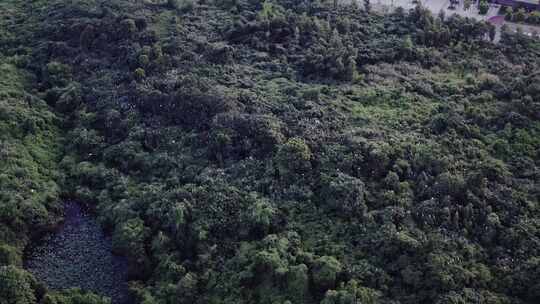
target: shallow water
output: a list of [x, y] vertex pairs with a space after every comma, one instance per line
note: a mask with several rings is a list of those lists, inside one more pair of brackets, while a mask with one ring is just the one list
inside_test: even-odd
[[123, 304], [128, 302], [127, 291], [127, 262], [125, 258], [113, 255], [111, 249], [111, 239], [103, 233], [96, 220], [75, 203], [68, 203], [65, 207], [65, 221], [56, 233], [46, 236], [40, 244], [28, 251], [28, 257], [25, 263], [25, 267], [52, 290], [58, 290], [67, 288], [78, 287], [84, 290], [88, 290], [111, 298], [113, 304]]

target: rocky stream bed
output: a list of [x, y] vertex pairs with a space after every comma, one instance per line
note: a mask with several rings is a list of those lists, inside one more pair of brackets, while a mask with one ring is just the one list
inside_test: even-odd
[[25, 263], [25, 267], [52, 290], [59, 290], [67, 288], [78, 287], [111, 298], [112, 304], [128, 304], [127, 269], [127, 262], [125, 258], [113, 255], [111, 249], [111, 239], [104, 234], [96, 220], [76, 203], [67, 203], [65, 207], [65, 221], [55, 233], [48, 235], [36, 246], [29, 250]]

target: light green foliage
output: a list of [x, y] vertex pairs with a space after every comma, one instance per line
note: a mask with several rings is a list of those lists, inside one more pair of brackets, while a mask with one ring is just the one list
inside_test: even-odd
[[266, 0], [262, 2], [262, 8], [259, 12], [258, 14], [258, 18], [267, 22], [277, 18], [283, 18], [283, 7], [280, 6], [276, 4], [269, 0]]
[[147, 235], [147, 232], [143, 222], [140, 218], [134, 218], [126, 221], [117, 227], [113, 234], [112, 243], [113, 241], [113, 247], [117, 252], [137, 257], [143, 255], [144, 255], [144, 242]]
[[274, 219], [277, 213], [275, 206], [269, 201], [265, 199], [261, 199], [253, 196], [253, 201], [252, 205], [248, 208], [246, 216], [246, 220], [252, 231], [259, 234], [264, 235], [268, 234], [272, 225], [273, 225]]
[[380, 299], [380, 293], [372, 289], [360, 286], [355, 280], [350, 280], [346, 284], [342, 284], [335, 290], [328, 290], [325, 294], [324, 298], [321, 302], [321, 304], [354, 304], [358, 303], [367, 304], [374, 304], [379, 303]]
[[146, 75], [146, 73], [144, 69], [142, 68], [138, 68], [134, 71], [134, 75], [135, 79], [140, 80], [144, 79]]
[[313, 271], [313, 281], [316, 287], [320, 290], [325, 290], [330, 289], [334, 287], [337, 281], [337, 277], [342, 270], [342, 265], [338, 260], [331, 256], [323, 256], [316, 260]]
[[55, 292], [47, 294], [42, 301], [43, 304], [109, 304], [111, 303], [110, 299], [98, 296], [91, 293], [81, 291], [80, 289], [69, 289], [64, 291], [59, 292]]
[[0, 63], [1, 75], [7, 75], [0, 80], [0, 139], [1, 145], [0, 172], [0, 222], [4, 225], [0, 226], [0, 243], [7, 242], [17, 246], [23, 246], [27, 240], [28, 224], [33, 225], [32, 229], [43, 229], [54, 222], [54, 218], [49, 213], [50, 208], [57, 206], [58, 188], [55, 182], [58, 177], [55, 163], [58, 159], [60, 139], [56, 116], [48, 110], [45, 102], [25, 91], [27, 75], [11, 64]]
[[22, 262], [21, 255], [16, 248], [6, 244], [2, 244], [4, 245], [0, 245], [0, 265], [5, 266], [11, 265], [18, 266], [22, 266]]
[[0, 266], [0, 304], [32, 304], [36, 303], [36, 298], [32, 289], [32, 284], [34, 284], [34, 280], [31, 275], [25, 271], [15, 267], [16, 266]]

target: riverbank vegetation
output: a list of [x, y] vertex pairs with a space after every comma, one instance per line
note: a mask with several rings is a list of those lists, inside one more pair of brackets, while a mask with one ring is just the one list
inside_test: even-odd
[[[421, 7], [382, 16], [331, 1], [102, 1], [11, 1], [7, 3], [35, 22], [28, 25], [2, 18], [27, 32], [27, 40], [4, 33], [0, 37], [18, 41], [3, 48], [3, 60], [17, 61], [2, 68], [26, 74], [18, 79], [13, 71], [11, 87], [28, 93], [13, 97], [2, 81], [2, 99], [24, 114], [3, 116], [2, 122], [18, 119], [2, 132], [19, 157], [33, 157], [20, 162], [23, 173], [9, 173], [20, 179], [31, 173], [34, 188], [14, 186], [6, 201], [33, 189], [37, 198], [12, 202], [4, 212], [20, 212], [20, 224], [33, 228], [22, 232], [23, 239], [56, 224], [60, 216], [58, 194], [80, 201], [94, 211], [104, 229], [112, 235], [113, 251], [128, 257], [131, 290], [134, 303], [535, 303], [540, 300], [539, 217], [540, 77], [540, 43], [523, 36], [503, 33], [500, 44], [491, 44], [496, 32], [492, 26], [455, 16], [434, 16]], [[21, 301], [0, 303], [81, 303], [68, 293], [45, 296], [31, 276], [20, 269], [20, 252], [26, 244], [6, 232], [4, 256], [12, 260], [0, 272], [0, 287], [20, 279]], [[9, 221], [2, 219], [2, 229], [14, 232]], [[27, 136], [29, 127], [28, 145], [16, 144]], [[20, 207], [30, 203], [32, 214]], [[100, 301], [87, 294], [89, 304]]]

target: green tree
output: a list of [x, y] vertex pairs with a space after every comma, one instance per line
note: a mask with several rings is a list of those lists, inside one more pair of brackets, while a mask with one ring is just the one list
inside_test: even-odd
[[274, 218], [277, 213], [275, 206], [268, 200], [255, 197], [253, 197], [253, 202], [248, 208], [246, 216], [252, 232], [256, 235], [265, 235], [269, 232], [274, 220]]
[[512, 7], [505, 7], [504, 10], [505, 19], [510, 21], [514, 19], [513, 18], [514, 11]]
[[519, 22], [521, 22], [525, 21], [527, 13], [525, 9], [520, 7], [514, 15], [514, 21]]
[[464, 10], [469, 10], [472, 4], [472, 1], [470, 0], [464, 0], [463, 4], [464, 8]]
[[130, 260], [130, 264], [129, 275], [136, 278], [139, 278], [147, 276], [149, 271], [150, 262], [146, 253], [145, 246], [146, 239], [148, 238], [149, 234], [148, 228], [145, 227], [142, 219], [138, 218], [133, 218], [119, 224], [114, 231], [112, 238], [112, 245], [115, 252], [128, 256]]
[[290, 296], [291, 300], [295, 303], [304, 303], [308, 302], [310, 296], [309, 291], [309, 272], [308, 267], [304, 264], [300, 264], [289, 267], [289, 271], [287, 273], [287, 292]]
[[11, 265], [18, 266], [22, 266], [22, 261], [20, 252], [14, 247], [6, 244], [2, 244], [4, 245], [0, 245], [0, 266], [6, 266]]
[[69, 289], [58, 292], [54, 292], [47, 294], [44, 298], [41, 303], [44, 304], [111, 304], [110, 299], [93, 294], [89, 292], [85, 292], [77, 288], [72, 288], [74, 289]]
[[414, 44], [412, 40], [410, 35], [407, 35], [403, 40], [401, 51], [402, 55], [405, 59], [413, 59], [414, 51]]
[[335, 175], [323, 175], [321, 178], [321, 198], [324, 204], [331, 209], [339, 211], [343, 215], [348, 216], [363, 215], [367, 209], [365, 204], [364, 193], [365, 185], [361, 180], [340, 172]]
[[537, 10], [530, 12], [527, 17], [527, 22], [529, 22], [533, 24], [540, 24], [540, 11], [535, 11]]
[[313, 282], [316, 288], [321, 291], [324, 291], [335, 287], [339, 273], [342, 271], [342, 266], [340, 262], [334, 257], [330, 256], [322, 256], [316, 260], [312, 270], [313, 278]]
[[355, 304], [359, 303], [364, 304], [374, 304], [379, 303], [380, 293], [372, 289], [360, 286], [356, 280], [351, 280], [345, 284], [341, 283], [339, 287], [334, 290], [328, 290], [320, 304]]
[[303, 175], [309, 172], [311, 165], [312, 154], [310, 149], [303, 139], [299, 138], [291, 138], [284, 144], [280, 148], [276, 156], [276, 161], [278, 166], [278, 170], [281, 177], [286, 179], [298, 175]]
[[485, 0], [480, 0], [478, 5], [479, 13], [483, 15], [487, 13], [489, 9], [489, 3]]

